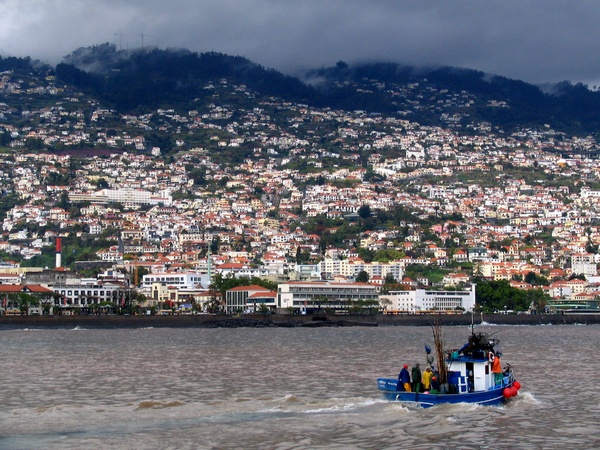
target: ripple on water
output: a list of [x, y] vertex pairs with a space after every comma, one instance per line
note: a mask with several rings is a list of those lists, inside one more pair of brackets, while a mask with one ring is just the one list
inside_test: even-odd
[[161, 409], [179, 407], [185, 405], [185, 403], [178, 401], [165, 402], [155, 401], [141, 401], [134, 410], [155, 409]]

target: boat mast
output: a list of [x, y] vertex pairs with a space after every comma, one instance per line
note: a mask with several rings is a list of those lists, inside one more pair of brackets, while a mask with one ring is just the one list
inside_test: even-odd
[[474, 312], [472, 308], [471, 313], [471, 332], [473, 336], [474, 334]]
[[432, 325], [432, 329], [434, 340], [436, 355], [438, 360], [437, 364], [438, 368], [439, 382], [440, 384], [444, 384], [448, 382], [448, 376], [446, 362], [443, 339], [442, 332], [442, 328], [438, 318]]

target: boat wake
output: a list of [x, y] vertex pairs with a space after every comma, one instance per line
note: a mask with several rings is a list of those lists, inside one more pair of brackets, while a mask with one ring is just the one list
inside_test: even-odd
[[535, 397], [531, 392], [524, 391], [520, 391], [518, 395], [512, 399], [512, 401], [508, 404], [516, 404], [514, 405], [522, 404], [526, 404], [539, 405], [543, 403]]
[[[446, 411], [451, 413], [472, 412], [479, 410], [487, 407], [482, 405], [473, 403], [461, 402], [462, 403], [446, 404], [439, 405], [436, 409], [437, 413]], [[451, 416], [448, 420], [454, 420]]]
[[358, 398], [354, 397], [348, 398], [331, 398], [305, 403], [301, 399], [294, 395], [290, 394], [281, 399], [277, 400], [277, 405], [271, 408], [268, 408], [262, 411], [267, 412], [303, 414], [321, 414], [358, 411], [364, 408], [368, 408], [374, 405], [380, 404], [384, 404], [388, 405], [390, 403], [383, 399], [363, 398]]
[[332, 413], [356, 411], [363, 408], [371, 406], [377, 403], [383, 403], [383, 400], [349, 398], [341, 399], [332, 398], [328, 402], [329, 404], [314, 408], [309, 408], [302, 412], [307, 414], [324, 413]]

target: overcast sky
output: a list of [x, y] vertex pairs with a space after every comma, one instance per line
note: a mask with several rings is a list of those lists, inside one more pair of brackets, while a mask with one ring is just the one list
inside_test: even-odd
[[54, 64], [75, 49], [109, 42], [124, 49], [145, 46], [186, 48], [197, 52], [214, 51], [246, 57], [265, 66], [294, 75], [300, 69], [334, 65], [339, 59], [351, 63], [369, 61], [389, 61], [414, 65], [447, 65], [476, 69], [534, 83], [566, 81], [600, 84], [600, 1], [506, 0], [502, 1], [470, 0], [112, 0], [0, 0], [0, 56], [27, 56]]

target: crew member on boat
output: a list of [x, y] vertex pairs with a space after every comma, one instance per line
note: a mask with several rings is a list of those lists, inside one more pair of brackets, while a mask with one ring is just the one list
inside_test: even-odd
[[423, 373], [422, 376], [422, 382], [423, 390], [428, 392], [431, 388], [431, 383], [432, 373], [430, 367], [427, 367]]
[[439, 393], [439, 384], [438, 379], [436, 375], [432, 375], [431, 380], [431, 386], [430, 393], [435, 394]]
[[421, 372], [419, 363], [416, 363], [414, 367], [413, 365], [411, 379], [412, 377], [412, 386], [413, 392], [420, 392], [421, 390], [422, 373]]
[[404, 364], [402, 369], [399, 374], [398, 379], [397, 390], [411, 392], [411, 380], [410, 375], [408, 371], [408, 364]]
[[494, 380], [495, 384], [497, 384], [501, 382], [503, 377], [502, 370], [501, 366], [500, 353], [492, 354], [494, 353], [490, 352], [490, 358], [492, 363], [492, 367], [491, 369], [494, 374]]
[[432, 366], [431, 367], [431, 374], [432, 372], [431, 379], [431, 387], [430, 392], [433, 393], [439, 393], [439, 386], [440, 388], [439, 379], [439, 374], [437, 370]]

